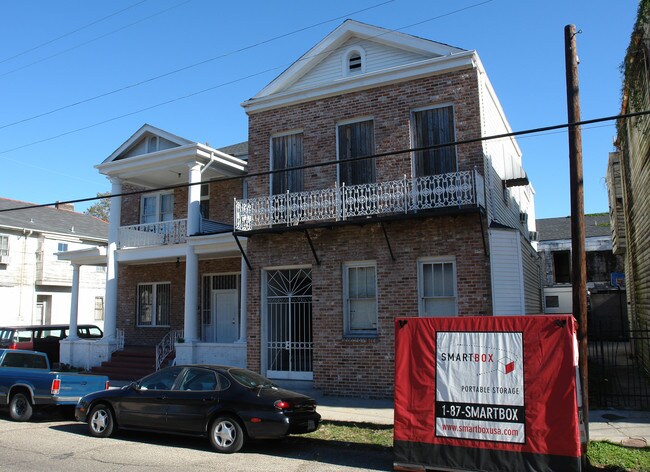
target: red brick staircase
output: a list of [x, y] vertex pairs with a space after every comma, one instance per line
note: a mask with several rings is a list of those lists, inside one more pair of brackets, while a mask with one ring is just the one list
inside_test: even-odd
[[117, 351], [112, 354], [111, 360], [103, 362], [101, 366], [94, 367], [90, 370], [94, 373], [108, 376], [110, 380], [124, 380], [129, 381], [136, 380], [155, 371], [156, 357], [156, 348], [151, 346], [125, 346], [122, 351]]

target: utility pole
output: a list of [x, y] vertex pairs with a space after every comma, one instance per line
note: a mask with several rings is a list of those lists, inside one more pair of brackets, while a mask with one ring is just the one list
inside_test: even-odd
[[[569, 126], [568, 131], [570, 176], [571, 216], [572, 256], [571, 276], [573, 299], [573, 314], [579, 324], [577, 336], [579, 345], [579, 367], [582, 392], [582, 407], [583, 419], [588, 443], [589, 423], [588, 419], [589, 407], [588, 401], [587, 324], [587, 304], [584, 205], [584, 192], [581, 130], [579, 126]], [[565, 53], [568, 119], [568, 124], [580, 122], [580, 110], [577, 49], [576, 42], [576, 30], [575, 25], [567, 25], [564, 30], [565, 36]], [[582, 450], [583, 463], [586, 459], [586, 448]]]

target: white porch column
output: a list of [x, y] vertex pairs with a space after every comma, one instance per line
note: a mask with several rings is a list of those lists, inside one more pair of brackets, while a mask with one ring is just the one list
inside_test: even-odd
[[[118, 295], [117, 291], [118, 281], [118, 263], [116, 255], [119, 239], [119, 230], [121, 222], [121, 206], [122, 200], [121, 196], [115, 196], [110, 198], [109, 229], [108, 236], [107, 259], [106, 298], [104, 328], [104, 338], [110, 340], [114, 340], [116, 335], [117, 319], [117, 303]], [[116, 178], [110, 178], [112, 184], [111, 195], [118, 195], [122, 193], [122, 184], [120, 179]]]
[[247, 343], [247, 270], [248, 268], [245, 260], [242, 256], [241, 261], [241, 285], [240, 290], [241, 294], [240, 303], [240, 332], [238, 342], [241, 343]]
[[71, 303], [68, 340], [73, 341], [78, 339], [78, 306], [79, 296], [80, 274], [80, 264], [72, 264], [73, 273], [72, 278]]
[[[192, 246], [188, 241], [186, 256], [185, 297], [184, 320], [184, 335], [186, 342], [198, 341], [198, 297], [199, 277], [198, 256], [194, 251]], [[187, 227], [188, 237], [192, 235], [197, 234], [200, 230], [200, 199], [201, 165], [197, 162], [189, 164], [188, 210], [187, 223]]]

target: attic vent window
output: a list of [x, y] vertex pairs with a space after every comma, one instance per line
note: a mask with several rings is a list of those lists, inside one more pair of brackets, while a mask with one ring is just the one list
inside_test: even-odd
[[362, 63], [360, 54], [355, 53], [350, 56], [349, 61], [349, 69], [350, 73], [354, 73], [361, 72], [361, 67]]
[[366, 56], [365, 51], [361, 48], [357, 46], [347, 51], [343, 56], [343, 71], [344, 75], [355, 75], [364, 73], [366, 70]]

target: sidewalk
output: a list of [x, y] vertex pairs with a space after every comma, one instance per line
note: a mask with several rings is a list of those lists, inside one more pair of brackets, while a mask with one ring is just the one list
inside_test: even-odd
[[[606, 441], [631, 447], [647, 447], [650, 440], [650, 411], [608, 410], [594, 410], [589, 413], [589, 440], [594, 441]], [[361, 422], [388, 425], [393, 425], [393, 402], [389, 400], [379, 400], [324, 396], [314, 389], [304, 392], [317, 400], [318, 405], [317, 410], [322, 416], [324, 420], [354, 422]]]

